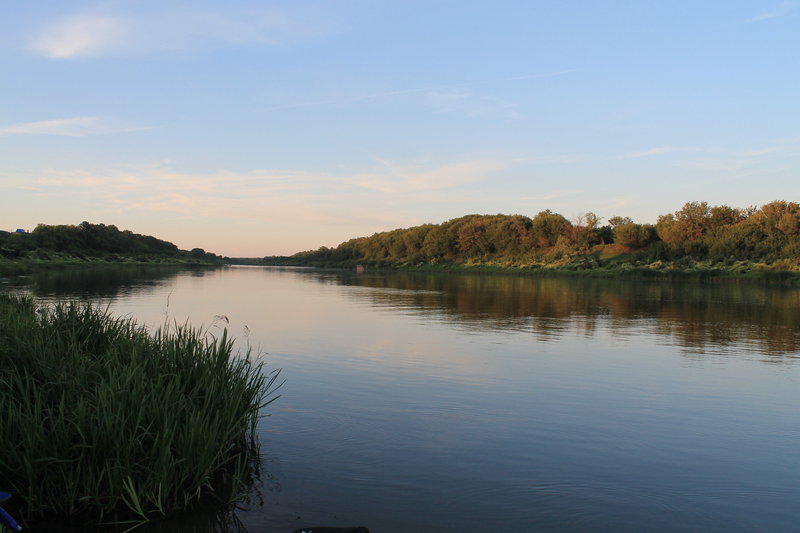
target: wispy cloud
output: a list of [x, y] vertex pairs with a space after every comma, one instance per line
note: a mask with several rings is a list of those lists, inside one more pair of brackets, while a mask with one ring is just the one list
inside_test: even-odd
[[423, 169], [397, 165], [385, 162], [383, 172], [359, 175], [351, 179], [350, 182], [366, 189], [392, 194], [428, 191], [436, 191], [485, 180], [490, 178], [492, 173], [507, 167], [508, 163], [490, 160], [477, 160], [447, 164], [427, 169]]
[[772, 144], [755, 148], [703, 147], [659, 147], [640, 152], [636, 152], [623, 156], [622, 159], [642, 158], [663, 155], [674, 155], [678, 156], [670, 159], [670, 163], [680, 168], [700, 170], [706, 172], [723, 172], [738, 176], [749, 175], [755, 175], [766, 172], [765, 169], [777, 162], [784, 161], [788, 158], [796, 157], [800, 152], [800, 139], [795, 138], [777, 140]]
[[102, 117], [73, 117], [67, 118], [14, 124], [6, 126], [0, 126], [0, 136], [23, 135], [46, 135], [76, 137], [94, 136], [142, 130], [146, 128], [123, 125], [113, 120]]
[[399, 210], [390, 206], [441, 201], [433, 197], [435, 193], [449, 194], [465, 184], [489, 178], [492, 172], [507, 165], [499, 161], [469, 161], [423, 167], [411, 168], [385, 164], [368, 173], [342, 174], [296, 170], [267, 169], [244, 172], [223, 171], [206, 173], [184, 172], [163, 164], [92, 170], [42, 170], [27, 176], [0, 176], [0, 189], [29, 191], [48, 198], [79, 198], [94, 205], [103, 205], [115, 211], [133, 211], [171, 213], [203, 218], [212, 217], [280, 222], [293, 221], [306, 224], [351, 226], [361, 220], [367, 228], [386, 227], [409, 222], [397, 216]]
[[693, 159], [701, 159], [699, 156], [729, 159], [749, 159], [774, 154], [800, 151], [800, 138], [787, 138], [789, 139], [778, 140], [770, 146], [763, 146], [759, 148], [737, 149], [715, 147], [671, 146], [656, 147], [646, 150], [623, 155], [622, 159], [631, 159], [676, 154], [699, 154], [698, 158], [693, 155]]
[[368, 93], [348, 97], [323, 100], [288, 103], [269, 107], [264, 110], [269, 111], [320, 106], [350, 104], [373, 100], [377, 101], [387, 99], [393, 99], [397, 97], [416, 94], [431, 95], [444, 94], [462, 94], [455, 91], [467, 88], [486, 85], [529, 80], [552, 78], [576, 72], [575, 68], [536, 74], [527, 74], [523, 75], [447, 84], [421, 86], [412, 88]]
[[97, 51], [114, 47], [125, 40], [130, 29], [124, 20], [118, 18], [88, 15], [68, 18], [48, 26], [39, 34], [33, 43], [33, 48], [51, 58], [66, 58], [93, 54]]
[[586, 191], [578, 189], [564, 189], [560, 190], [555, 190], [543, 194], [529, 195], [518, 197], [516, 199], [531, 203], [561, 199], [569, 197], [573, 197], [580, 194], [585, 194]]
[[515, 104], [504, 102], [494, 97], [482, 96], [477, 96], [468, 91], [437, 91], [426, 94], [425, 103], [437, 113], [448, 114], [455, 114], [471, 118], [490, 117], [510, 121], [518, 120], [523, 118], [523, 114], [518, 111]]
[[766, 155], [778, 153], [787, 151], [788, 147], [784, 145], [779, 146], [771, 146], [758, 149], [748, 150], [744, 151], [739, 154], [743, 157], [751, 158], [752, 157], [758, 157]]
[[79, 202], [103, 206], [111, 212], [153, 212], [202, 218], [224, 218], [234, 220], [301, 220], [306, 216], [308, 223], [329, 224], [333, 221], [324, 215], [322, 207], [328, 200], [327, 195], [335, 196], [343, 192], [340, 178], [322, 173], [265, 169], [246, 172], [233, 172], [223, 171], [204, 173], [178, 171], [167, 164], [154, 164], [90, 170], [70, 169], [42, 169], [30, 175], [1, 176], [0, 189], [24, 189], [38, 195], [42, 202], [58, 197], [62, 202]]
[[156, 12], [137, 14], [104, 11], [84, 12], [51, 21], [36, 31], [30, 42], [31, 49], [50, 58], [63, 59], [186, 50], [198, 47], [259, 45], [283, 46], [318, 38], [333, 32], [336, 16], [310, 3], [293, 3], [285, 7], [264, 6], [249, 8], [229, 8], [217, 11], [186, 10], [182, 11], [164, 9]]
[[798, 7], [798, 2], [792, 1], [784, 1], [779, 4], [770, 10], [762, 13], [747, 20], [747, 22], [757, 22], [781, 17], [790, 13]]
[[710, 150], [709, 149], [700, 147], [686, 147], [664, 146], [662, 147], [656, 147], [646, 150], [627, 154], [622, 157], [625, 159], [640, 158], [677, 153], [705, 152]]

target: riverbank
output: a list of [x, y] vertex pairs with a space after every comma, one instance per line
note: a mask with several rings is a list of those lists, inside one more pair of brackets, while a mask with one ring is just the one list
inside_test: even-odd
[[521, 262], [509, 261], [496, 262], [492, 261], [444, 262], [411, 264], [406, 262], [349, 260], [343, 261], [311, 261], [292, 257], [280, 258], [265, 258], [260, 264], [272, 266], [300, 266], [371, 271], [466, 272], [470, 273], [503, 274], [549, 277], [580, 277], [610, 279], [680, 281], [701, 282], [733, 282], [774, 284], [800, 287], [800, 271], [797, 266], [786, 261], [771, 264], [746, 261], [728, 261], [722, 262], [700, 261], [684, 258], [674, 261], [651, 261], [636, 260], [621, 254], [610, 256], [598, 253], [569, 258]]
[[51, 253], [44, 255], [40, 254], [12, 259], [0, 257], [0, 276], [25, 275], [37, 269], [49, 269], [79, 266], [140, 265], [203, 267], [211, 268], [221, 266], [223, 262], [202, 260], [185, 257], [156, 256], [152, 257], [122, 256], [92, 257], [83, 257], [60, 253]]
[[278, 372], [268, 373], [247, 354], [236, 354], [225, 330], [217, 339], [187, 325], [166, 325], [151, 333], [131, 320], [113, 317], [108, 311], [85, 304], [67, 303], [40, 307], [33, 300], [0, 294], [0, 375], [4, 381], [0, 393], [0, 440], [6, 448], [0, 466], [3, 488], [14, 494], [15, 514], [30, 524], [53, 518], [84, 524], [147, 520], [182, 512], [199, 505], [230, 505], [246, 490], [258, 465], [258, 444], [253, 433], [262, 408], [273, 400]]
[[0, 230], [0, 275], [24, 274], [33, 269], [90, 264], [164, 264], [187, 265], [220, 265], [224, 263], [224, 258], [199, 248], [183, 250], [173, 243], [151, 236], [138, 234], [127, 230], [121, 231], [114, 225], [83, 223], [76, 225], [53, 225], [39, 224], [31, 233], [19, 230], [13, 233]]

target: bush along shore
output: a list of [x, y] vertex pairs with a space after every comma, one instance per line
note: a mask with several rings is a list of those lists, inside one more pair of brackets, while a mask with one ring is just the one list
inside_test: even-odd
[[721, 263], [686, 261], [674, 262], [659, 261], [649, 262], [636, 262], [624, 260], [604, 260], [589, 256], [569, 261], [520, 263], [484, 261], [417, 263], [382, 261], [300, 261], [287, 257], [266, 258], [258, 263], [265, 266], [306, 267], [328, 270], [351, 270], [371, 272], [411, 272], [487, 274], [566, 278], [588, 278], [642, 281], [721, 283], [752, 283], [795, 287], [800, 285], [800, 272], [787, 270], [775, 265], [740, 261], [728, 263]]
[[0, 456], [0, 488], [12, 493], [17, 506], [9, 509], [28, 524], [55, 519], [80, 524], [140, 522], [184, 511], [213, 502], [224, 508], [246, 493], [259, 462], [255, 428], [263, 407], [275, 399], [279, 371], [268, 373], [247, 354], [235, 354], [226, 330], [217, 338], [187, 325], [164, 326], [151, 333], [131, 319], [116, 318], [105, 309], [81, 303], [36, 304], [32, 299], [0, 294], [0, 438], [5, 450]]
[[78, 225], [50, 225], [40, 224], [31, 232], [20, 229], [12, 233], [0, 230], [0, 275], [22, 274], [36, 268], [67, 265], [87, 265], [119, 263], [150, 264], [210, 265], [224, 264], [224, 258], [200, 248], [181, 250], [175, 244], [151, 236], [138, 234], [127, 230], [122, 231], [113, 225], [82, 223]]
[[796, 284], [800, 277], [800, 203], [777, 200], [761, 207], [737, 208], [710, 205], [705, 202], [689, 202], [674, 213], [660, 216], [656, 224], [639, 224], [626, 217], [612, 216], [604, 226], [593, 213], [584, 213], [571, 222], [562, 215], [546, 210], [531, 218], [520, 215], [469, 215], [437, 224], [429, 224], [352, 239], [332, 248], [323, 247], [286, 257], [264, 257], [260, 264], [294, 266], [391, 268], [425, 270], [452, 270], [521, 272], [542, 275], [573, 275], [638, 279], [663, 279], [712, 280], [735, 279]]

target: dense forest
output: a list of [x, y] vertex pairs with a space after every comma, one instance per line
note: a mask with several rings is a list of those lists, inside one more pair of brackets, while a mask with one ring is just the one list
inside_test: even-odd
[[317, 250], [298, 253], [289, 258], [264, 258], [267, 263], [322, 265], [370, 264], [381, 265], [484, 264], [502, 266], [569, 266], [582, 265], [588, 268], [606, 265], [623, 264], [639, 266], [667, 265], [681, 267], [700, 262], [732, 266], [737, 263], [757, 263], [784, 270], [800, 270], [800, 204], [793, 202], [775, 201], [759, 207], [736, 208], [725, 205], [712, 206], [705, 202], [689, 202], [676, 212], [659, 216], [655, 225], [637, 223], [627, 217], [613, 216], [604, 225], [594, 213], [587, 213], [571, 221], [560, 214], [545, 210], [531, 218], [521, 215], [468, 215], [438, 224], [430, 224], [380, 233], [347, 241], [334, 248], [323, 247]]
[[125, 260], [150, 262], [160, 260], [188, 262], [219, 262], [223, 258], [198, 248], [188, 251], [179, 249], [175, 244], [151, 236], [138, 234], [127, 230], [121, 231], [114, 225], [92, 224], [85, 221], [78, 225], [50, 225], [40, 224], [31, 232], [14, 232], [0, 231], [0, 259], [11, 260], [36, 260], [46, 261], [72, 259], [82, 260], [97, 259], [113, 261]]

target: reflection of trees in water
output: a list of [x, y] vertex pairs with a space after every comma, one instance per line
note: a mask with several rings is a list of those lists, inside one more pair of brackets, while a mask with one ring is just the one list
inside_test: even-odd
[[770, 354], [786, 354], [800, 350], [800, 290], [749, 284], [691, 284], [584, 279], [544, 278], [516, 276], [398, 273], [382, 275], [337, 274], [334, 278], [338, 283], [381, 289], [364, 293], [378, 306], [405, 307], [417, 312], [451, 319], [472, 328], [527, 330], [544, 339], [562, 336], [567, 329], [591, 336], [601, 323], [619, 335], [624, 335], [634, 328], [674, 339], [678, 345], [699, 353], [709, 350], [718, 351], [734, 345], [752, 345], [753, 349]]
[[143, 287], [153, 287], [165, 284], [179, 274], [189, 272], [193, 275], [203, 275], [209, 268], [194, 268], [176, 265], [108, 265], [86, 266], [81, 265], [58, 268], [48, 268], [35, 271], [24, 281], [36, 297], [49, 297], [112, 298], [130, 293]]
[[[381, 290], [357, 292], [377, 306], [406, 309], [413, 313], [451, 321], [463, 327], [478, 329], [529, 331], [542, 340], [559, 338], [569, 331], [590, 336], [602, 325], [620, 336], [630, 334], [633, 329], [668, 337], [677, 344], [695, 353], [724, 350], [735, 345], [740, 349], [749, 346], [768, 355], [782, 355], [800, 350], [800, 290], [747, 284], [691, 284], [491, 275], [404, 273], [358, 275], [353, 272], [303, 271], [313, 279], [324, 284], [357, 286]], [[36, 296], [96, 298], [111, 298], [167, 283], [179, 274], [205, 275], [207, 269], [188, 269], [184, 266], [114, 265], [39, 270], [25, 281]]]

